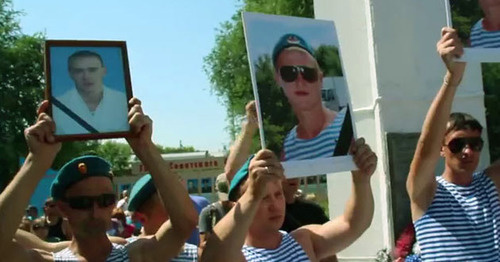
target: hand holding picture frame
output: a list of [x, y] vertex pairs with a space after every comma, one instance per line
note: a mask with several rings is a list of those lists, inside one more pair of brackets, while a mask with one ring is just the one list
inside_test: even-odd
[[125, 41], [85, 41], [63, 40], [48, 40], [45, 44], [45, 70], [47, 87], [44, 95], [50, 104], [50, 113], [56, 125], [55, 138], [60, 141], [125, 137], [129, 134], [130, 128], [128, 121], [128, 102], [132, 96], [131, 82]]
[[263, 148], [269, 148], [280, 154], [285, 171], [285, 175], [289, 178], [331, 173], [356, 169], [351, 157], [348, 153], [354, 134], [349, 94], [344, 76], [336, 30], [333, 22], [303, 18], [269, 15], [245, 12], [243, 18], [252, 82], [259, 120], [261, 144]]

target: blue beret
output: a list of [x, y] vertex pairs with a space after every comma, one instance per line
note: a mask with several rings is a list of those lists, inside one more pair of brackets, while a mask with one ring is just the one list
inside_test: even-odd
[[276, 65], [276, 61], [280, 53], [285, 49], [292, 46], [301, 48], [302, 49], [306, 51], [314, 57], [314, 51], [312, 47], [300, 36], [295, 34], [284, 34], [278, 41], [274, 47], [272, 54], [273, 64]]
[[51, 196], [56, 200], [63, 199], [67, 188], [76, 183], [89, 177], [98, 176], [102, 176], [110, 178], [112, 181], [111, 164], [99, 156], [91, 155], [87, 155], [85, 156], [77, 157], [66, 163], [59, 171], [51, 186]]
[[153, 180], [150, 174], [147, 174], [140, 178], [134, 185], [131, 190], [129, 199], [128, 204], [128, 211], [135, 211], [141, 207], [144, 203], [146, 201], [156, 192], [156, 188]]
[[231, 182], [228, 195], [228, 199], [231, 201], [237, 201], [238, 192], [240, 187], [246, 179], [247, 178], [249, 173], [248, 168], [249, 168], [249, 164], [254, 155], [251, 155], [244, 164], [238, 171], [235, 175], [231, 181]]

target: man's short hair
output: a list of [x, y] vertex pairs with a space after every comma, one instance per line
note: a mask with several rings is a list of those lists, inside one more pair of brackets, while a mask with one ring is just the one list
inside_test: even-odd
[[479, 121], [469, 114], [460, 112], [451, 113], [448, 121], [445, 135], [446, 135], [453, 131], [464, 130], [470, 130], [482, 132], [483, 127], [482, 126], [479, 122]]
[[104, 66], [103, 60], [101, 56], [97, 53], [92, 51], [86, 50], [82, 50], [74, 53], [68, 57], [68, 69], [70, 72], [71, 68], [71, 63], [76, 59], [86, 57], [94, 57], [98, 59], [100, 62], [102, 67], [103, 66]]

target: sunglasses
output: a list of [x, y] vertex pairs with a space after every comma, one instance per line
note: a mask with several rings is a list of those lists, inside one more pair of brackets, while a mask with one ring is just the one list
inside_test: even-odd
[[462, 152], [466, 145], [471, 149], [474, 151], [479, 152], [481, 151], [483, 146], [484, 142], [481, 137], [463, 137], [461, 138], [457, 138], [453, 139], [446, 145], [453, 154], [456, 154]]
[[91, 209], [94, 205], [94, 201], [101, 208], [105, 208], [115, 204], [116, 200], [116, 196], [113, 194], [101, 194], [103, 195], [95, 196], [78, 196], [65, 198], [64, 201], [67, 202], [72, 209], [86, 210]]
[[318, 76], [317, 69], [312, 67], [302, 66], [282, 66], [279, 70], [281, 78], [286, 82], [291, 82], [295, 81], [298, 77], [299, 73], [301, 74], [303, 79], [310, 83], [314, 83], [318, 80]]

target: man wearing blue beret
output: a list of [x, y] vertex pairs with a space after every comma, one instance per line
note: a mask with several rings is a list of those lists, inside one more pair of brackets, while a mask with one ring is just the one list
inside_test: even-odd
[[332, 256], [352, 244], [369, 226], [372, 220], [374, 209], [374, 202], [370, 183], [370, 179], [376, 167], [377, 157], [361, 137], [351, 147], [352, 157], [359, 170], [352, 171], [352, 194], [342, 215], [324, 224], [314, 224], [303, 226], [289, 233], [279, 230], [283, 223], [285, 212], [285, 198], [283, 194], [282, 182], [285, 178], [283, 174], [284, 170], [275, 154], [268, 150], [262, 150], [250, 158], [236, 174], [231, 182], [229, 193], [229, 199], [237, 202], [230, 212], [214, 227], [212, 236], [208, 240], [201, 257], [201, 261], [231, 261], [278, 261], [283, 262], [318, 261]]
[[[127, 242], [131, 243], [143, 238], [148, 237], [155, 234], [158, 230], [170, 217], [169, 212], [165, 209], [154, 183], [152, 176], [148, 174], [140, 178], [133, 186], [130, 194], [128, 210], [132, 213], [133, 220], [139, 220], [143, 226], [142, 234], [138, 237], [132, 237], [127, 239]], [[171, 261], [194, 262], [198, 260], [198, 246], [186, 242], [178, 256], [171, 260], [160, 260], [163, 261]]]
[[170, 220], [166, 222], [149, 238], [140, 239], [126, 246], [111, 243], [106, 234], [111, 222], [111, 214], [116, 202], [116, 197], [113, 190], [111, 168], [107, 160], [94, 156], [85, 156], [71, 160], [61, 168], [51, 188], [51, 194], [62, 213], [68, 221], [74, 235], [68, 248], [56, 253], [24, 248], [12, 240], [27, 203], [38, 183], [50, 167], [61, 147], [61, 143], [54, 141], [55, 123], [45, 112], [49, 105], [46, 100], [40, 107], [37, 122], [24, 131], [29, 150], [26, 161], [12, 181], [0, 195], [0, 215], [2, 219], [0, 226], [0, 253], [4, 261], [168, 261], [177, 256], [187, 238], [197, 224], [197, 214], [185, 189], [163, 160], [151, 139], [152, 131], [152, 120], [142, 112], [140, 101], [134, 97], [130, 102], [129, 122], [132, 134], [127, 140], [134, 152], [149, 170], [164, 208], [170, 214]]

